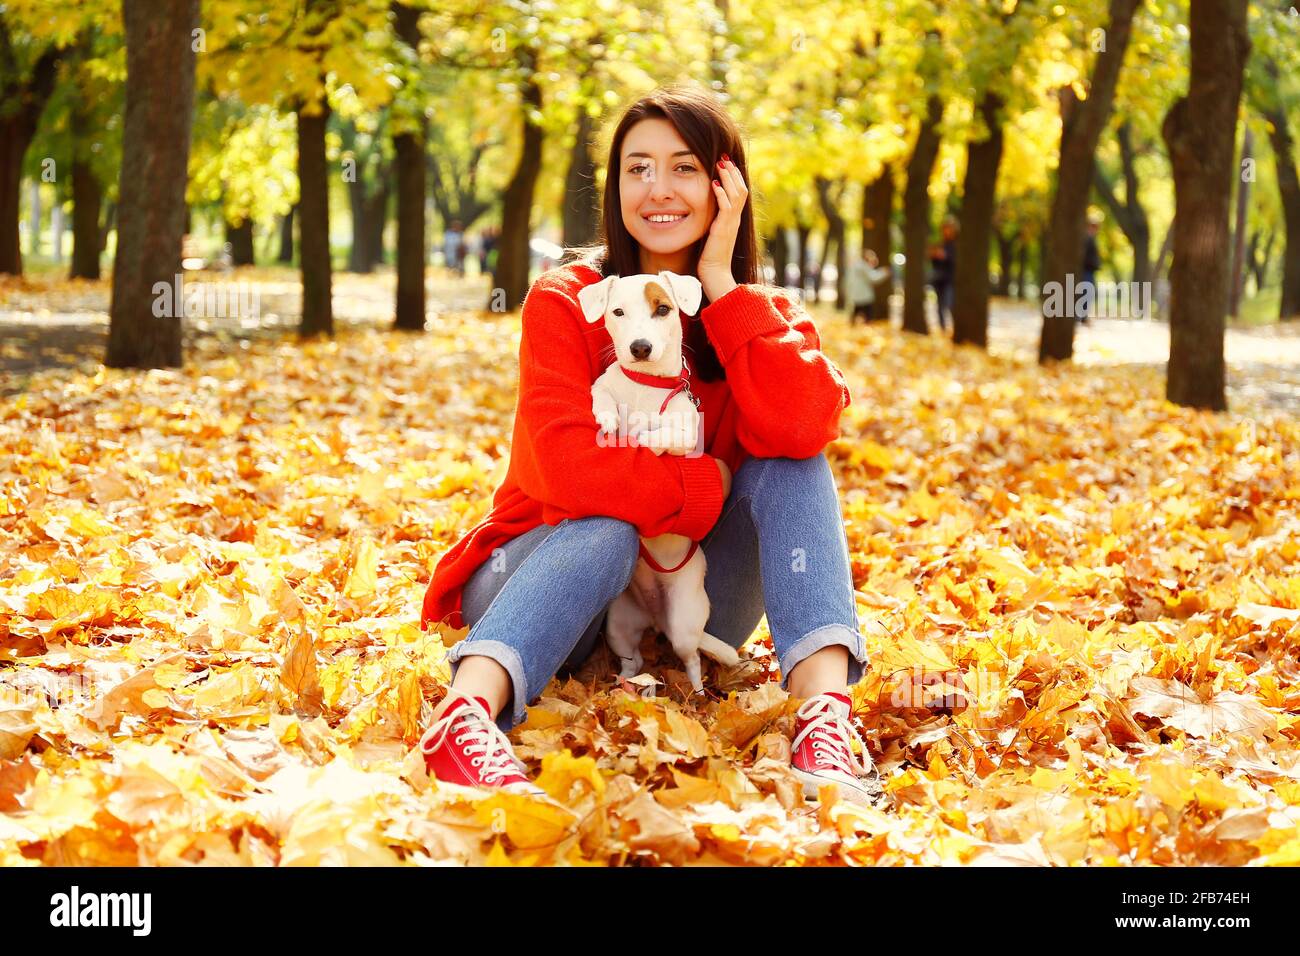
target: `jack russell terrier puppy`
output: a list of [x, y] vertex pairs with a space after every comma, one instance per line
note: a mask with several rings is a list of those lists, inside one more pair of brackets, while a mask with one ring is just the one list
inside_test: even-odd
[[[701, 301], [703, 288], [697, 278], [664, 271], [655, 275], [611, 276], [579, 290], [578, 297], [586, 322], [593, 323], [602, 318], [613, 342], [616, 360], [592, 385], [593, 413], [599, 426], [598, 442], [618, 433], [659, 454], [689, 455], [702, 453], [702, 430], [697, 398], [690, 392], [687, 366], [682, 353], [681, 315], [695, 315]], [[623, 663], [619, 676], [634, 677], [644, 664], [639, 649], [642, 632], [651, 624], [668, 637], [696, 692], [702, 690], [700, 652], [729, 667], [740, 663], [736, 649], [704, 631], [711, 609], [704, 585], [707, 562], [697, 543], [682, 535], [665, 534], [640, 540], [639, 555], [628, 589], [611, 603], [606, 624], [607, 642]]]

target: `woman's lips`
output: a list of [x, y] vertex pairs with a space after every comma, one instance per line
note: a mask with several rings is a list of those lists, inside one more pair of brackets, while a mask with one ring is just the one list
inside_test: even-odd
[[680, 218], [670, 222], [656, 222], [643, 216], [643, 220], [651, 229], [658, 230], [668, 230], [678, 225], [683, 222], [689, 217], [689, 213], [684, 215]]

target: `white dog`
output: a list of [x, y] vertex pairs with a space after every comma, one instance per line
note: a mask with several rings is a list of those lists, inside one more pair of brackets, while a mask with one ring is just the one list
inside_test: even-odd
[[[690, 392], [682, 350], [681, 310], [692, 316], [699, 308], [703, 290], [697, 278], [664, 271], [656, 275], [610, 276], [577, 292], [585, 319], [591, 324], [602, 318], [614, 344], [616, 360], [592, 385], [593, 411], [603, 440], [617, 432], [656, 452], [687, 456], [703, 444], [698, 399]], [[644, 664], [639, 649], [642, 632], [651, 625], [666, 634], [676, 654], [683, 661], [694, 690], [702, 690], [700, 652], [730, 667], [739, 663], [738, 651], [705, 631], [711, 608], [704, 585], [707, 562], [697, 543], [681, 535], [665, 534], [641, 540], [639, 557], [628, 589], [611, 604], [606, 625], [608, 645], [623, 662], [619, 676], [633, 677]]]

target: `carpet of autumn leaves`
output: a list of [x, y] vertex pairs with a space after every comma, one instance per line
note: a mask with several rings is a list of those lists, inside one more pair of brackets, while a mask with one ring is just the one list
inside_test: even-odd
[[882, 811], [827, 799], [805, 806], [787, 766], [795, 703], [779, 689], [766, 628], [760, 627], [731, 673], [709, 663], [706, 699], [691, 698], [668, 645], [646, 638], [647, 677], [620, 683], [602, 647], [575, 676], [551, 684], [510, 737], [554, 801], [439, 790], [412, 749], [448, 682], [445, 648], [465, 634], [418, 629], [420, 598], [437, 557], [484, 514], [505, 467], [515, 395], [518, 315], [441, 313], [421, 337], [350, 328], [333, 343], [254, 342], [234, 352], [200, 341], [183, 371], [42, 373], [0, 404], [0, 865], [373, 864], [1258, 865], [1300, 864], [1300, 421], [1285, 414], [1250, 419], [1168, 406], [1158, 371], [1098, 367], [1049, 370], [818, 313], [824, 349], [846, 373], [855, 399], [828, 454], [839, 482], [870, 669], [853, 691], [855, 716], [891, 798]]

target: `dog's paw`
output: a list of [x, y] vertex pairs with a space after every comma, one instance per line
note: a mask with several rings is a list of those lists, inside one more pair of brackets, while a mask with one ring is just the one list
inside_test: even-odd
[[619, 417], [617, 412], [602, 412], [595, 416], [600, 430], [603, 434], [612, 435], [618, 431], [619, 423]]

